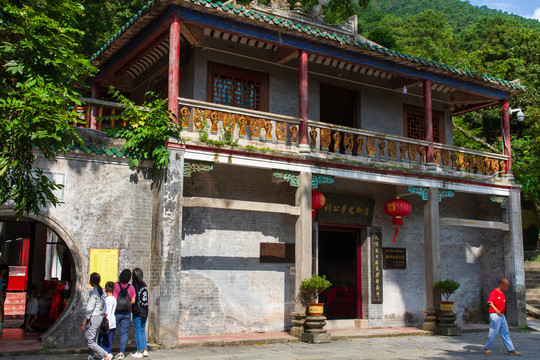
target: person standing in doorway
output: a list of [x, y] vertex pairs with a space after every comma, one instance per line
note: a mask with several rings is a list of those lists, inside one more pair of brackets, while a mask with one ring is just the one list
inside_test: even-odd
[[0, 276], [1, 280], [0, 285], [0, 334], [4, 325], [4, 306], [6, 298], [8, 285], [9, 281], [9, 266], [6, 264], [0, 264]]
[[147, 286], [143, 279], [143, 271], [139, 268], [135, 268], [133, 271], [133, 279], [132, 284], [136, 293], [136, 300], [132, 308], [134, 329], [137, 348], [137, 352], [130, 356], [137, 358], [148, 357], [148, 352], [145, 328], [148, 315], [148, 295]]
[[120, 351], [117, 357], [119, 359], [124, 359], [125, 357], [124, 353], [127, 345], [129, 328], [131, 321], [131, 308], [135, 301], [136, 296], [134, 287], [129, 283], [131, 279], [131, 271], [128, 269], [123, 269], [119, 276], [119, 281], [115, 284], [114, 293], [117, 303], [115, 315], [116, 319], [116, 325], [120, 339]]
[[490, 293], [488, 300], [490, 322], [490, 326], [487, 343], [484, 347], [484, 352], [487, 354], [492, 354], [491, 349], [498, 334], [500, 333], [501, 337], [509, 355], [522, 355], [521, 353], [516, 351], [511, 340], [507, 322], [505, 315], [506, 303], [506, 298], [504, 293], [508, 288], [510, 284], [508, 279], [502, 278], [499, 282], [499, 286]]
[[88, 360], [94, 360], [94, 353], [105, 360], [112, 360], [113, 356], [98, 345], [97, 340], [100, 326], [103, 320], [103, 311], [102, 302], [104, 299], [104, 292], [100, 285], [101, 278], [98, 273], [92, 273], [90, 276], [90, 284], [93, 288], [89, 294], [85, 310], [85, 317], [81, 325], [81, 329], [84, 333], [89, 351], [88, 356]]

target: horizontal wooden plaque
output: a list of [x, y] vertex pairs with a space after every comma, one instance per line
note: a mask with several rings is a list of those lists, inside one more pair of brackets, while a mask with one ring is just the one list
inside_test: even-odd
[[295, 263], [295, 244], [283, 243], [260, 243], [260, 263]]

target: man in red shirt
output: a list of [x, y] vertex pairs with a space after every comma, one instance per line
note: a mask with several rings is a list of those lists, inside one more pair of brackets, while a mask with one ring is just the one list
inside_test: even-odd
[[506, 306], [506, 298], [504, 293], [508, 288], [510, 284], [508, 279], [502, 278], [499, 282], [499, 286], [490, 293], [488, 300], [490, 322], [490, 326], [487, 343], [484, 347], [484, 352], [487, 354], [492, 354], [491, 349], [499, 331], [503, 341], [503, 342], [510, 355], [520, 355], [522, 354], [516, 351], [510, 338], [508, 326], [505, 315], [504, 314]]

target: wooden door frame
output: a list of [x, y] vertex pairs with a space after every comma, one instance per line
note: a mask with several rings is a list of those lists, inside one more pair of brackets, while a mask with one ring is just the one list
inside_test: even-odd
[[[367, 228], [366, 226], [333, 224], [319, 223], [317, 231], [317, 238], [320, 231], [324, 231], [331, 232], [340, 232], [355, 233], [356, 237], [356, 276], [357, 298], [357, 308], [356, 319], [363, 319], [362, 290], [362, 259], [361, 255], [362, 237], [361, 239], [362, 230]], [[317, 258], [319, 255], [319, 243], [317, 239]], [[318, 258], [317, 263], [318, 265]]]

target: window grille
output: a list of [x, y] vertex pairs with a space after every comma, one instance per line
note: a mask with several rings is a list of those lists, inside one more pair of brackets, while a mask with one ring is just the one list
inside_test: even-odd
[[210, 101], [214, 103], [260, 111], [267, 111], [266, 87], [267, 81], [267, 76], [257, 73], [231, 67], [215, 64], [211, 64], [209, 73], [211, 81], [210, 86]]
[[[410, 138], [421, 140], [425, 140], [425, 117], [423, 113], [423, 109], [412, 109], [408, 108], [406, 111], [406, 136]], [[439, 143], [441, 142], [440, 136], [439, 115], [434, 112], [432, 116], [433, 128], [433, 141]]]

